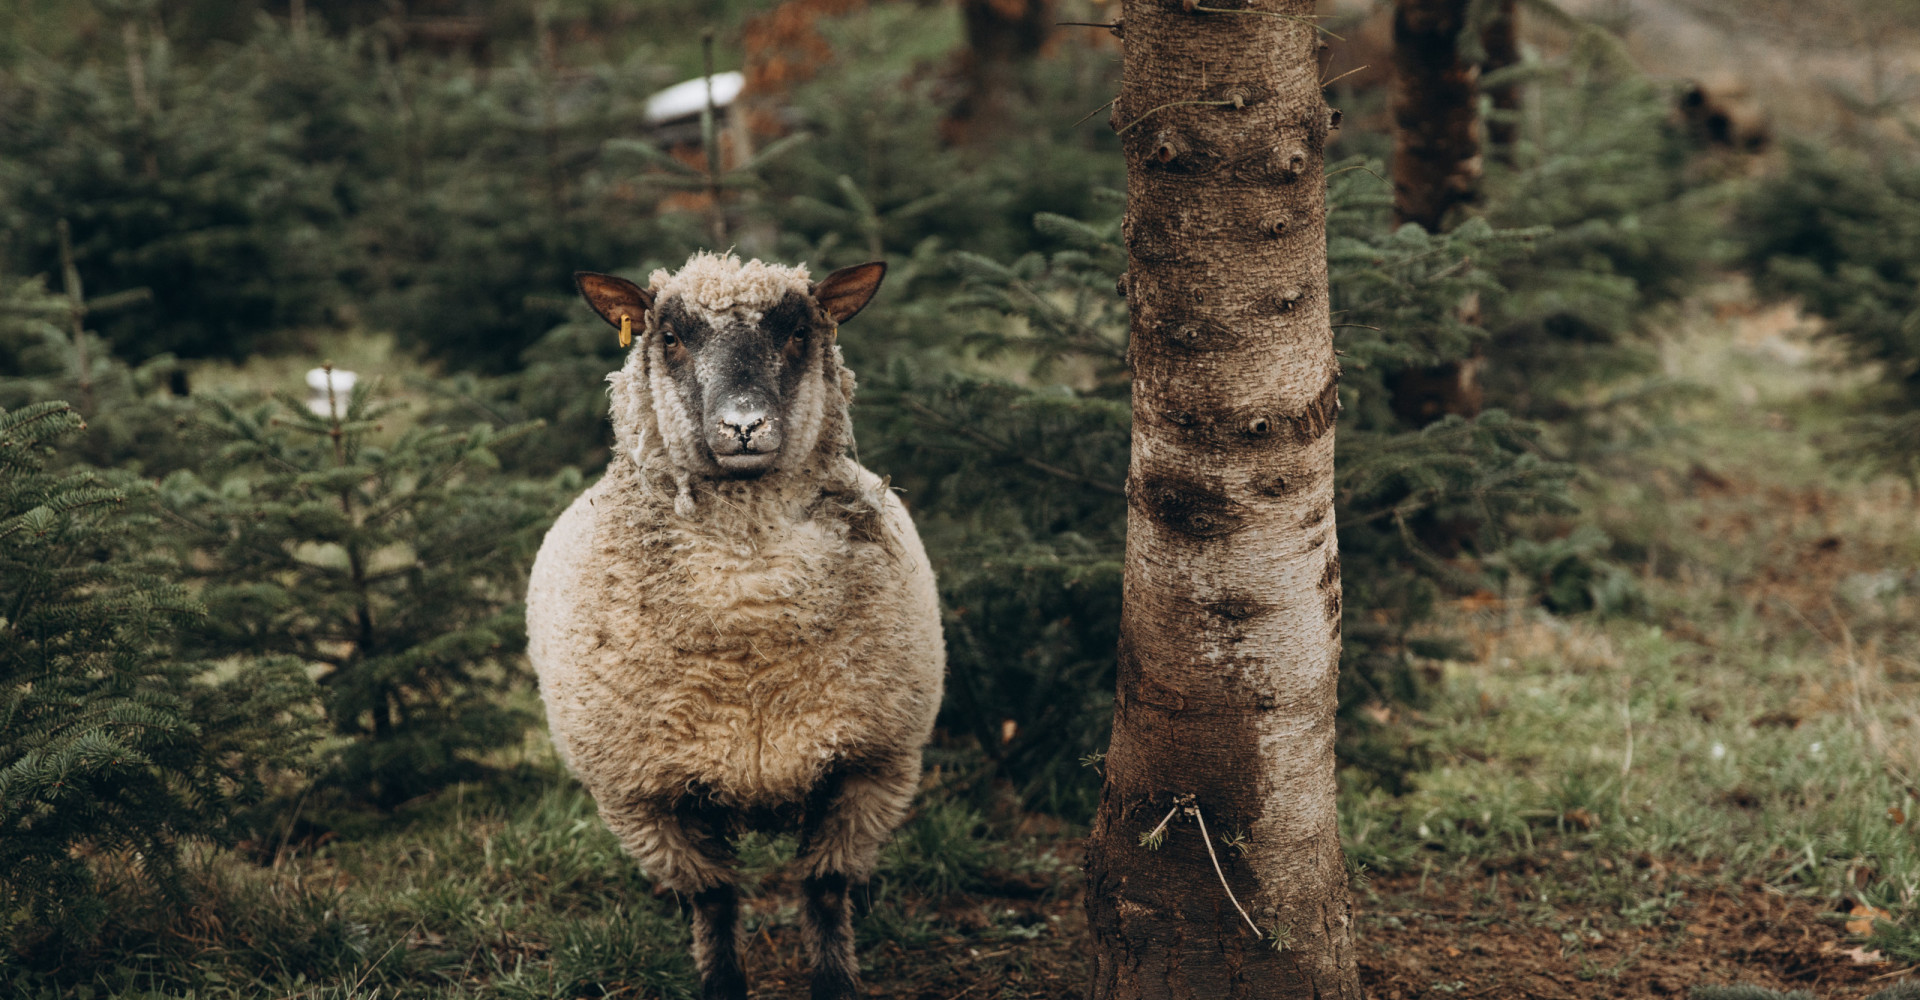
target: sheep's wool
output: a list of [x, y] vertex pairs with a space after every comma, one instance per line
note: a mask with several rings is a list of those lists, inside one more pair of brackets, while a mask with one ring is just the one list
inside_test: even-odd
[[[695, 420], [673, 394], [651, 325], [621, 371], [609, 376], [618, 450], [605, 476], [572, 504], [551, 529], [534, 565], [527, 603], [529, 646], [556, 745], [628, 848], [663, 886], [692, 889], [727, 877], [687, 846], [666, 811], [689, 794], [731, 809], [779, 807], [802, 799], [832, 767], [887, 776], [903, 811], [941, 698], [944, 652], [933, 573], [905, 508], [877, 477], [847, 456], [853, 381], [829, 337], [810, 340], [807, 373], [793, 400], [795, 433], [779, 467], [757, 480], [732, 480], [714, 474]], [[658, 300], [684, 294], [713, 309], [758, 309], [806, 282], [805, 270], [701, 254], [675, 275], [653, 275]]]
[[789, 266], [767, 263], [756, 259], [743, 262], [735, 254], [696, 253], [677, 273], [658, 268], [649, 277], [649, 288], [660, 301], [678, 295], [691, 304], [716, 314], [737, 308], [764, 309], [776, 303], [789, 291], [809, 292], [809, 273], [805, 265]]

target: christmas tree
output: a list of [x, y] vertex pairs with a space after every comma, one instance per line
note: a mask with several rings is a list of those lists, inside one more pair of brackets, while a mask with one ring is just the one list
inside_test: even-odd
[[172, 578], [174, 568], [149, 550], [157, 521], [144, 497], [90, 470], [54, 475], [44, 469], [52, 443], [83, 428], [79, 414], [62, 402], [44, 402], [0, 413], [0, 620], [0, 875], [0, 932], [35, 927], [83, 937], [106, 916], [98, 870], [101, 865], [153, 884], [177, 897], [182, 892], [175, 847], [186, 837], [219, 837], [229, 831], [236, 807], [261, 795], [274, 768], [294, 764], [304, 744], [300, 705], [312, 692], [302, 671], [282, 660], [262, 659], [213, 683], [200, 679], [209, 666], [175, 656], [175, 634], [205, 612]]
[[286, 656], [316, 667], [326, 719], [337, 739], [327, 777], [332, 785], [387, 807], [484, 770], [483, 754], [516, 745], [532, 714], [508, 695], [523, 671], [524, 628], [520, 598], [532, 553], [560, 499], [578, 490], [577, 478], [548, 483], [502, 476], [491, 450], [532, 429], [400, 427], [405, 420], [365, 385], [330, 392], [322, 414], [291, 398], [247, 406], [215, 400], [201, 426], [215, 447], [208, 469], [174, 473], [161, 489], [179, 530], [175, 537], [210, 612], [192, 638], [207, 656]]

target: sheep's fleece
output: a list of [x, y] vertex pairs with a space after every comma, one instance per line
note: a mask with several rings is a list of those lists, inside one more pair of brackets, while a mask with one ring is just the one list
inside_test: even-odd
[[800, 362], [810, 367], [789, 403], [790, 435], [777, 468], [754, 480], [715, 476], [695, 415], [682, 406], [665, 371], [657, 307], [672, 296], [711, 314], [758, 314], [793, 289], [809, 291], [807, 270], [700, 253], [675, 275], [656, 270], [649, 281], [655, 305], [622, 370], [609, 375], [617, 455], [603, 478], [574, 502], [550, 529], [533, 568], [527, 604], [529, 654], [538, 674], [554, 742], [625, 846], [663, 888], [692, 891], [732, 880], [723, 859], [693, 841], [671, 812], [690, 797], [741, 815], [791, 808], [835, 770], [848, 777], [836, 817], [801, 860], [811, 871], [867, 877], [879, 845], [898, 823], [918, 782], [920, 756], [941, 698], [945, 656], [932, 570], [905, 508], [875, 475], [852, 460], [848, 407], [855, 388], [824, 312]]

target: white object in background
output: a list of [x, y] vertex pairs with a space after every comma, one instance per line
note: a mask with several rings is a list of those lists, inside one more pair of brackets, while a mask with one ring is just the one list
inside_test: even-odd
[[[696, 114], [707, 105], [708, 78], [703, 77], [682, 82], [657, 93], [647, 99], [644, 115], [647, 124], [655, 125]], [[734, 71], [714, 74], [711, 78], [713, 103], [716, 109], [724, 108], [737, 98], [744, 87], [744, 74]]]
[[316, 368], [308, 371], [305, 378], [311, 392], [306, 405], [317, 416], [331, 418], [336, 416], [334, 405], [343, 414], [357, 379], [356, 372], [335, 368], [331, 370], [332, 392], [333, 399], [330, 404], [328, 387], [329, 371], [325, 368]]

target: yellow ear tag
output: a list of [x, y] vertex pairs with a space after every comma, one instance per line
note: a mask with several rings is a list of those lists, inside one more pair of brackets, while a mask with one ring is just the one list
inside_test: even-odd
[[632, 342], [632, 326], [630, 314], [622, 314], [619, 335], [619, 344], [624, 349], [630, 347]]

